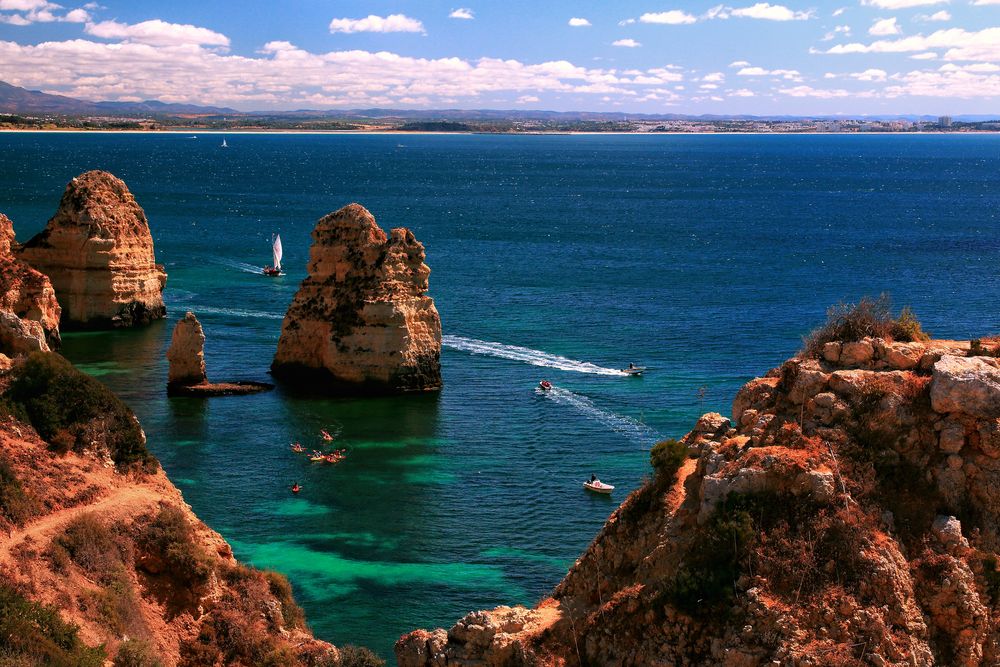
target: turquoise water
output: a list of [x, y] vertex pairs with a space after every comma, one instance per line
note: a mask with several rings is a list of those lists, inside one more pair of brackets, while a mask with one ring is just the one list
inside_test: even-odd
[[[165, 296], [172, 320], [140, 331], [66, 335], [64, 354], [115, 389], [140, 416], [154, 451], [200, 517], [230, 540], [240, 558], [287, 573], [316, 633], [329, 641], [367, 644], [389, 657], [394, 639], [411, 628], [448, 625], [470, 610], [506, 603], [534, 603], [555, 585], [621, 499], [647, 474], [647, 450], [660, 437], [682, 435], [702, 411], [726, 412], [740, 383], [787, 358], [832, 302], [889, 290], [899, 304], [910, 303], [932, 333], [951, 338], [997, 333], [1000, 286], [1000, 138], [993, 136], [579, 136], [573, 137], [229, 135], [226, 151], [213, 136], [0, 134], [0, 209], [13, 219], [21, 241], [43, 227], [69, 178], [87, 169], [104, 168], [124, 178], [149, 216], [159, 258], [170, 275]], [[266, 379], [282, 316], [304, 272], [311, 228], [319, 217], [353, 200], [365, 204], [384, 227], [410, 226], [427, 248], [432, 290], [446, 331], [441, 395], [383, 399], [331, 400], [274, 393], [212, 400], [166, 399], [164, 355], [173, 319], [193, 309], [206, 327], [206, 364], [213, 379]], [[351, 453], [341, 465], [312, 464], [288, 450], [290, 441], [319, 445], [318, 430], [329, 429]], [[269, 238], [281, 232], [288, 276], [270, 280], [252, 272], [269, 260]], [[619, 487], [613, 499], [585, 495], [579, 484], [593, 472]], [[632, 361], [652, 368], [636, 380], [612, 372]], [[533, 389], [542, 377], [553, 381], [557, 391], [541, 396]], [[296, 480], [305, 488], [296, 498], [286, 488]]]

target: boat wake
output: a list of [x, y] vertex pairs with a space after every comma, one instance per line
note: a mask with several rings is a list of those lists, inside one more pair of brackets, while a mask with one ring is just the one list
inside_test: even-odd
[[235, 317], [249, 318], [254, 319], [261, 319], [284, 320], [284, 314], [259, 311], [229, 308], [221, 308], [206, 306], [200, 306], [190, 309], [197, 315], [202, 313]]
[[262, 275], [262, 267], [239, 261], [223, 258], [217, 258], [212, 261], [225, 266], [244, 272], [255, 274]]
[[607, 411], [597, 407], [589, 398], [556, 386], [548, 390], [536, 389], [536, 393], [559, 404], [569, 405], [587, 417], [608, 427], [612, 430], [630, 439], [645, 445], [664, 439], [657, 432], [645, 424], [633, 418]]
[[518, 361], [537, 366], [567, 371], [599, 375], [620, 376], [626, 375], [621, 370], [603, 367], [587, 362], [578, 361], [564, 357], [524, 347], [448, 335], [443, 335], [442, 340], [443, 346], [454, 349], [476, 354]]

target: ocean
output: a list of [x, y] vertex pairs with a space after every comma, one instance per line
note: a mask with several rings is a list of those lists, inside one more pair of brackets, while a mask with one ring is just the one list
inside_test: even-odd
[[[222, 135], [0, 133], [0, 210], [12, 218], [21, 242], [40, 230], [55, 210], [66, 182], [87, 169], [106, 169], [124, 179], [149, 217], [157, 254], [167, 271], [168, 320], [136, 331], [65, 334], [63, 354], [114, 389], [139, 414], [151, 448], [200, 518], [230, 541], [239, 559], [287, 574], [317, 636], [335, 642], [367, 645], [391, 660], [393, 642], [408, 629], [448, 626], [469, 611], [505, 604], [534, 604], [555, 586], [621, 500], [649, 474], [648, 449], [661, 438], [682, 436], [702, 412], [728, 412], [738, 387], [792, 355], [831, 304], [889, 291], [897, 305], [911, 305], [927, 330], [940, 337], [966, 338], [1000, 332], [1000, 137], [992, 135], [516, 136], [228, 134]], [[305, 271], [312, 227], [320, 217], [354, 200], [369, 208], [383, 228], [408, 226], [426, 246], [431, 289], [444, 326], [443, 392], [426, 396], [350, 399], [293, 396], [284, 391], [206, 400], [165, 397], [165, 353], [174, 321], [191, 309], [205, 326], [209, 378], [266, 380], [285, 311]], [[291, 441], [318, 447], [324, 428], [350, 453], [340, 465], [313, 464], [288, 449]], [[287, 275], [276, 280], [260, 276], [274, 232], [282, 234]], [[617, 487], [612, 498], [589, 495], [580, 486], [593, 473]], [[650, 368], [641, 379], [618, 374], [630, 361]], [[535, 391], [541, 378], [556, 385], [548, 394]], [[287, 490], [297, 480], [305, 488], [297, 497]]]

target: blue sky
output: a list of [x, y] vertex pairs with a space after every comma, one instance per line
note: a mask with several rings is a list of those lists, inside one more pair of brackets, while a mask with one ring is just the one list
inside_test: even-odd
[[850, 0], [830, 2], [675, 2], [655, 0], [613, 2], [494, 0], [363, 2], [345, 1], [177, 0], [167, 3], [139, 0], [74, 3], [39, 0], [0, 0], [0, 81], [95, 100], [159, 100], [226, 105], [243, 110], [364, 107], [595, 110], [656, 113], [787, 114], [1000, 113], [1000, 0]]

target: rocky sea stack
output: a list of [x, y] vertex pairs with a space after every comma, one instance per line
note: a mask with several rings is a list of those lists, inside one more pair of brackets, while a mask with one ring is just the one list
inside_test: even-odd
[[46, 351], [51, 347], [58, 347], [61, 309], [49, 278], [15, 257], [16, 242], [12, 223], [6, 215], [0, 214], [0, 353], [14, 355], [37, 351]]
[[43, 231], [24, 244], [20, 251], [22, 258], [50, 278], [62, 310], [61, 326], [65, 329], [77, 328], [92, 329], [137, 326], [165, 317], [166, 310], [162, 298], [166, 277], [163, 267], [155, 263], [152, 237], [145, 214], [123, 181], [104, 171], [89, 171], [75, 178], [68, 184], [57, 211]]
[[265, 383], [242, 381], [234, 382], [210, 383], [207, 378], [204, 357], [204, 345], [206, 338], [202, 327], [194, 313], [189, 311], [175, 325], [167, 355], [169, 365], [167, 395], [203, 397], [257, 393], [271, 389], [273, 385]]
[[886, 338], [861, 336], [823, 343], [745, 385], [734, 400], [731, 419], [717, 413], [705, 414], [682, 440], [659, 443], [651, 452], [652, 479], [624, 501], [554, 592], [534, 609], [504, 607], [469, 614], [449, 630], [414, 631], [396, 643], [400, 667], [499, 665], [715, 665], [737, 667], [781, 665], [896, 666], [928, 665], [971, 666], [1000, 664], [1000, 346], [998, 340], [894, 342]]
[[423, 246], [407, 228], [393, 229], [388, 238], [369, 211], [358, 204], [351, 204], [319, 220], [314, 230], [307, 277], [302, 283], [284, 319], [272, 371], [279, 378], [341, 393], [400, 393], [440, 389], [441, 322], [432, 298], [427, 295], [429, 271]]

